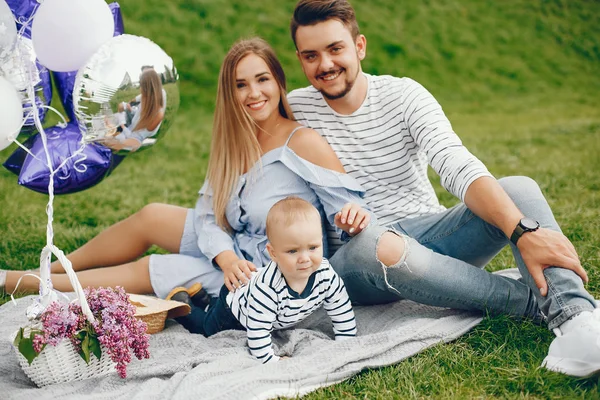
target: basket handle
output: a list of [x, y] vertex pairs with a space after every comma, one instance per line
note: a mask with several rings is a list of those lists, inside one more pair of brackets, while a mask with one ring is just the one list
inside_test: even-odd
[[40, 273], [41, 277], [40, 290], [40, 299], [42, 303], [44, 303], [44, 299], [51, 298], [53, 293], [50, 275], [49, 260], [52, 252], [57, 257], [64, 269], [75, 292], [82, 309], [82, 312], [90, 323], [94, 323], [95, 319], [87, 301], [82, 287], [72, 267], [72, 263], [67, 259], [63, 251], [52, 244], [47, 244], [42, 250], [40, 258]]

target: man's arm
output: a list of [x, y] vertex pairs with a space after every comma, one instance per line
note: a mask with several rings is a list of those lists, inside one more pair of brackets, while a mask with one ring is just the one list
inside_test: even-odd
[[[544, 269], [554, 265], [575, 271], [587, 284], [588, 279], [587, 274], [581, 265], [579, 258], [573, 245], [562, 233], [543, 228], [541, 228], [533, 232], [526, 232], [517, 242], [518, 249], [542, 296], [547, 296], [547, 284], [543, 273]], [[493, 178], [485, 176], [477, 179], [470, 184], [466, 192], [464, 202], [471, 211], [484, 220], [502, 230], [506, 236], [510, 237], [520, 219], [524, 216], [497, 181]]]

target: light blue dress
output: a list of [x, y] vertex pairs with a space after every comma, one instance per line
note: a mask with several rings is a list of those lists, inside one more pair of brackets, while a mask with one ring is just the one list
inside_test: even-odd
[[[245, 258], [260, 268], [268, 264], [270, 258], [266, 248], [267, 241], [265, 224], [267, 213], [273, 204], [288, 196], [297, 196], [313, 204], [330, 225], [334, 225], [335, 214], [347, 203], [356, 203], [367, 208], [362, 198], [364, 190], [351, 176], [321, 167], [299, 157], [287, 144], [297, 128], [290, 135], [284, 146], [272, 150], [263, 155], [250, 171], [240, 177], [226, 209], [226, 217], [234, 233], [226, 232], [216, 224], [212, 207], [212, 192], [207, 182], [203, 185], [196, 207], [188, 212], [179, 254], [155, 255], [150, 256], [150, 278], [156, 295], [164, 298], [175, 286], [189, 286], [195, 282], [200, 282], [212, 296], [217, 296], [223, 282], [223, 273], [213, 260], [220, 253], [227, 250], [233, 251], [241, 258]], [[346, 233], [336, 228], [341, 240], [348, 240]], [[371, 223], [375, 223], [375, 216], [371, 214]]]

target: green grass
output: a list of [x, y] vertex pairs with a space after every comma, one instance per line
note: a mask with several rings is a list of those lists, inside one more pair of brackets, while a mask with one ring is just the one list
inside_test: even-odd
[[[600, 2], [588, 0], [553, 1], [529, 0], [490, 1], [486, 0], [398, 2], [394, 0], [354, 1], [361, 28], [368, 40], [368, 54], [363, 66], [367, 72], [411, 77], [422, 83], [437, 97], [466, 146], [485, 163], [495, 176], [528, 175], [540, 184], [566, 235], [573, 241], [590, 276], [589, 291], [600, 298], [600, 94]], [[150, 150], [132, 154], [102, 183], [81, 193], [55, 198], [55, 244], [65, 251], [71, 251], [114, 222], [120, 220], [150, 202], [166, 202], [191, 207], [205, 176], [218, 68], [227, 49], [238, 37], [259, 34], [273, 44], [285, 67], [291, 89], [306, 85], [287, 29], [295, 1], [251, 2], [236, 0], [128, 0], [122, 2], [126, 32], [151, 38], [173, 57], [180, 75], [181, 108], [167, 135]], [[577, 380], [538, 369], [553, 335], [542, 327], [501, 317], [485, 319], [478, 327], [455, 342], [434, 347], [394, 366], [364, 372], [349, 381], [307, 395], [308, 399], [333, 398], [600, 398], [597, 380]], [[45, 206], [48, 198], [17, 185], [16, 176], [0, 169], [0, 268], [23, 269], [35, 267], [45, 240]], [[505, 250], [488, 267], [493, 270], [514, 266], [511, 254]], [[457, 201], [439, 187], [439, 180], [431, 175], [443, 204], [450, 206]], [[0, 160], [5, 160], [14, 147], [0, 153]]]

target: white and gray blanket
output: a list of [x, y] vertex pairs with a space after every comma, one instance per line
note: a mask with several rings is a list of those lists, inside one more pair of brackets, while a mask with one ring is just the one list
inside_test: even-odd
[[9, 337], [26, 322], [25, 309], [31, 301], [31, 296], [18, 300], [17, 306], [10, 302], [0, 307], [0, 398], [5, 399], [126, 399], [262, 399], [280, 396], [297, 396], [348, 379], [364, 369], [385, 366], [397, 363], [437, 343], [454, 340], [468, 331], [481, 321], [481, 314], [426, 306], [405, 300], [393, 304], [367, 307], [355, 307], [359, 336], [353, 339], [339, 342], [334, 341], [331, 323], [325, 312], [317, 312], [296, 329], [274, 332], [275, 353], [291, 357], [277, 363], [262, 365], [251, 357], [246, 347], [245, 331], [226, 331], [207, 339], [200, 335], [191, 334], [173, 321], [168, 321], [165, 330], [151, 337], [151, 359], [141, 361], [135, 360], [128, 366], [128, 378], [122, 379], [115, 373], [99, 378], [37, 388], [21, 370]]

